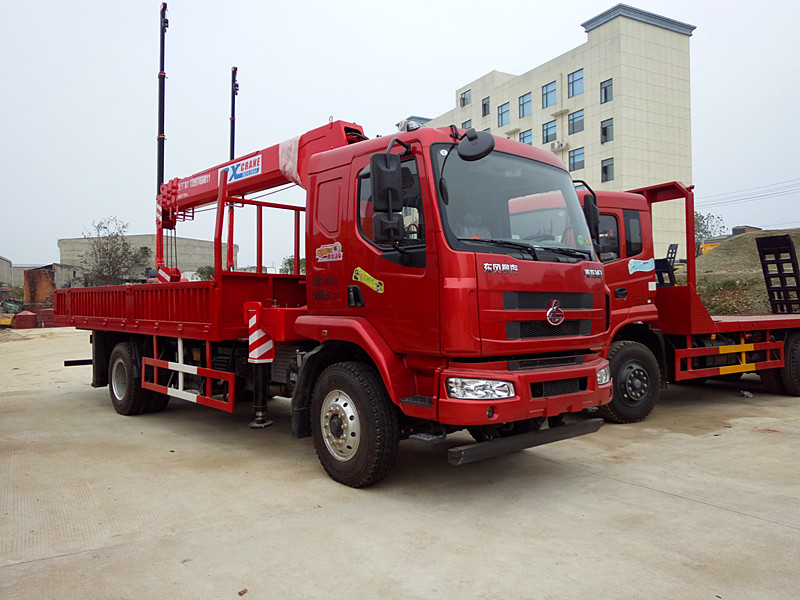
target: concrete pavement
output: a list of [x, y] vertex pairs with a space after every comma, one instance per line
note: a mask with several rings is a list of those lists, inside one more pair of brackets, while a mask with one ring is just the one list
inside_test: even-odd
[[62, 368], [63, 359], [90, 357], [88, 333], [65, 329], [0, 332], [0, 599], [327, 598], [412, 598], [795, 599], [800, 589], [800, 398], [767, 395], [753, 375], [736, 384], [710, 383], [700, 387], [671, 385], [647, 422], [631, 425], [605, 425], [598, 433], [463, 467], [448, 466], [445, 448], [467, 442], [469, 436], [452, 436], [442, 445], [402, 441], [397, 465], [384, 482], [364, 490], [349, 489], [330, 480], [317, 462], [311, 441], [291, 439], [288, 400], [269, 404], [274, 427], [258, 431], [248, 429], [250, 405], [241, 405], [233, 415], [174, 400], [162, 414], [120, 417], [110, 405], [107, 389], [90, 388], [90, 367]]

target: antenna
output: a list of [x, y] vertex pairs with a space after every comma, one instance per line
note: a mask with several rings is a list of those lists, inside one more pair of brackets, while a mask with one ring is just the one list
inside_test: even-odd
[[161, 3], [160, 14], [160, 67], [158, 76], [159, 82], [158, 117], [157, 158], [157, 190], [156, 195], [161, 194], [161, 186], [164, 180], [164, 147], [165, 143], [164, 126], [165, 86], [166, 75], [165, 70], [165, 36], [168, 25], [168, 19], [166, 18], [167, 6], [167, 2]]
[[235, 100], [239, 90], [239, 85], [237, 81], [237, 74], [238, 68], [235, 66], [232, 67], [231, 92], [231, 105], [230, 128], [230, 155], [229, 157], [232, 161], [235, 157], [234, 145], [235, 141]]

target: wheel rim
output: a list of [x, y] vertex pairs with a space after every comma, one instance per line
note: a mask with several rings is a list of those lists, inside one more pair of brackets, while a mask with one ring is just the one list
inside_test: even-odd
[[623, 375], [620, 382], [620, 394], [623, 402], [629, 406], [633, 406], [643, 401], [646, 397], [649, 391], [649, 376], [647, 371], [640, 363], [629, 363], [623, 370]]
[[338, 460], [344, 462], [352, 459], [358, 448], [360, 441], [360, 424], [358, 412], [351, 398], [341, 390], [331, 390], [323, 401], [320, 414], [320, 423], [325, 445], [330, 454]]
[[127, 388], [127, 372], [123, 361], [119, 359], [114, 364], [112, 369], [111, 384], [114, 395], [119, 400], [124, 398]]

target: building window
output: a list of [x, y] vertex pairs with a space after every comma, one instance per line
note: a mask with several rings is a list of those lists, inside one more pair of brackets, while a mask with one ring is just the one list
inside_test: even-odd
[[498, 107], [498, 128], [509, 124], [510, 117], [510, 106], [508, 102]]
[[490, 97], [487, 97], [482, 100], [482, 116], [485, 117], [489, 115], [490, 113]]
[[613, 100], [613, 79], [609, 79], [600, 83], [600, 100], [601, 104]]
[[472, 128], [472, 124], [471, 119], [470, 120], [464, 121], [462, 124], [462, 128], [464, 129], [468, 129]]
[[546, 108], [555, 104], [556, 102], [556, 82], [554, 81], [542, 87], [542, 108]]
[[583, 93], [583, 70], [581, 69], [568, 75], [568, 97], [573, 97], [579, 95]]
[[584, 148], [580, 148], [573, 150], [569, 151], [569, 171], [579, 170], [584, 168]]
[[467, 90], [463, 92], [462, 92], [460, 96], [460, 107], [464, 107], [470, 104], [471, 102], [471, 90]]
[[543, 124], [542, 129], [542, 144], [546, 143], [551, 142], [556, 140], [557, 134], [556, 121], [554, 120]]
[[568, 128], [569, 134], [577, 133], [584, 130], [584, 110], [580, 110], [575, 112], [568, 115]]
[[605, 182], [614, 180], [614, 162], [613, 158], [609, 158], [601, 161], [601, 182]]
[[530, 129], [523, 131], [519, 134], [519, 141], [523, 143], [530, 144], [532, 144], [532, 131], [533, 130]]
[[613, 118], [602, 121], [600, 125], [601, 129], [601, 143], [611, 142], [614, 138], [613, 122]]
[[519, 97], [519, 117], [522, 118], [527, 116], [531, 114], [531, 106], [532, 102], [531, 98], [532, 94], [530, 92]]

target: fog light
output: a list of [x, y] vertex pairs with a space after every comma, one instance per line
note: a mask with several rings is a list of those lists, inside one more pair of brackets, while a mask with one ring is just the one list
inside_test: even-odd
[[512, 383], [503, 381], [479, 379], [455, 378], [446, 379], [446, 386], [448, 394], [451, 398], [477, 400], [484, 400], [510, 398], [515, 396], [515, 390]]
[[610, 374], [610, 370], [608, 365], [597, 372], [597, 382], [599, 386], [609, 383], [611, 379]]

